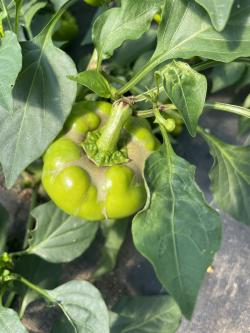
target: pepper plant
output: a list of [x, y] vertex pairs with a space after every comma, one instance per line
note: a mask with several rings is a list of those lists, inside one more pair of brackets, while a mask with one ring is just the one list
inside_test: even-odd
[[[120, 0], [115, 1], [87, 0], [84, 8], [81, 1], [67, 0], [1, 0], [0, 5], [0, 160], [7, 190], [18, 182], [25, 185], [25, 174], [33, 189], [30, 212], [23, 241], [16, 249], [8, 240], [9, 216], [5, 207], [0, 206], [0, 333], [28, 332], [21, 320], [28, 305], [38, 298], [43, 298], [48, 306], [56, 307], [61, 313], [50, 332], [106, 333], [139, 332], [176, 332], [182, 315], [191, 320], [199, 290], [205, 274], [220, 246], [221, 236], [221, 221], [216, 206], [241, 223], [250, 224], [249, 111], [249, 95], [243, 106], [227, 104], [211, 99], [208, 94], [234, 85], [236, 91], [250, 84], [250, 8], [248, 0], [216, 0], [212, 2], [200, 0]], [[130, 225], [135, 248], [151, 263], [165, 294], [150, 296], [125, 297], [113, 308], [109, 310], [94, 282], [115, 267], [116, 259]], [[208, 145], [214, 161], [210, 173], [213, 208], [207, 201], [196, 183], [194, 166], [176, 154], [174, 144], [183, 129], [193, 137], [200, 135]], [[59, 285], [60, 263], [70, 262], [84, 253], [94, 240], [99, 229], [105, 240], [96, 270], [89, 281], [72, 281]], [[209, 132], [199, 125], [200, 116], [209, 109], [235, 114], [239, 119], [239, 134], [244, 138], [241, 145], [232, 145], [214, 136], [212, 127]], [[78, 21], [81, 16], [79, 8], [90, 9], [89, 5], [99, 6], [88, 29], [82, 29], [73, 13], [71, 5], [78, 9]], [[86, 53], [74, 62], [70, 56], [72, 43]]]

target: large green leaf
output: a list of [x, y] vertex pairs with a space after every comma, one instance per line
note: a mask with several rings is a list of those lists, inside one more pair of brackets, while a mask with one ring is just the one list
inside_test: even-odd
[[68, 215], [62, 211], [51, 201], [47, 203], [37, 207], [32, 212], [32, 216], [37, 220], [37, 224], [35, 228], [31, 233], [31, 238], [29, 241], [29, 247], [26, 253], [38, 255], [47, 261], [55, 263], [62, 262], [67, 262], [71, 261], [82, 254], [89, 246], [93, 240], [97, 231], [99, 224], [95, 222], [88, 222], [76, 217]]
[[195, 56], [203, 57], [227, 63], [239, 57], [250, 56], [250, 6], [248, 0], [237, 0], [234, 5], [232, 14], [225, 29], [221, 32], [217, 32], [214, 28], [205, 10], [193, 0], [166, 0], [158, 33], [158, 37], [157, 46], [151, 60], [118, 92], [122, 94], [127, 91], [132, 86], [138, 82], [149, 72], [162, 63], [170, 59], [177, 58], [189, 59]]
[[13, 32], [7, 31], [4, 37], [0, 39], [0, 100], [0, 107], [9, 112], [13, 112], [13, 107], [12, 90], [14, 86], [17, 76], [21, 69], [22, 65], [22, 59], [21, 48], [17, 40], [16, 36]]
[[211, 153], [214, 159], [214, 164], [211, 170], [210, 175], [212, 186], [211, 188], [214, 196], [214, 201], [225, 211], [241, 222], [250, 225], [250, 169], [249, 165], [250, 153], [250, 146], [243, 146], [243, 147], [226, 144], [215, 137], [203, 131], [202, 132], [203, 136], [209, 145]]
[[19, 318], [17, 313], [13, 310], [8, 308], [6, 308], [1, 305], [0, 306], [0, 333], [28, 333], [28, 332], [24, 326], [22, 324]]
[[[59, 265], [49, 263], [36, 256], [30, 255], [28, 256], [22, 256], [16, 263], [15, 268], [15, 272], [26, 278], [34, 284], [38, 285], [43, 288], [51, 289], [56, 287], [59, 283], [61, 275], [61, 266]], [[25, 310], [30, 303], [37, 299], [41, 297], [39, 294], [23, 285], [24, 284], [17, 283], [16, 287], [19, 295], [22, 296], [20, 306], [19, 315], [21, 319]]]
[[194, 0], [206, 9], [216, 30], [221, 31], [223, 30], [229, 18], [232, 7], [234, 0], [214, 0], [210, 1], [206, 0]]
[[145, 164], [145, 177], [149, 194], [145, 209], [135, 216], [132, 227], [133, 237], [136, 247], [152, 264], [161, 283], [176, 301], [187, 318], [191, 317], [198, 292], [207, 268], [211, 264], [215, 252], [219, 249], [221, 234], [220, 217], [206, 202], [194, 179], [195, 168], [186, 161], [175, 154], [166, 139], [166, 144], [158, 151], [150, 155]]
[[13, 91], [14, 101], [14, 110], [12, 114], [8, 112], [0, 107], [0, 143], [1, 147], [0, 158], [6, 180], [7, 188], [11, 187], [14, 183], [21, 171], [42, 154], [48, 145], [60, 131], [66, 118], [71, 110], [72, 105], [75, 99], [76, 91], [76, 83], [67, 79], [67, 75], [76, 73], [75, 66], [67, 54], [53, 45], [51, 38], [53, 28], [63, 12], [65, 8], [61, 8], [41, 33], [32, 40], [22, 43], [23, 65], [22, 70], [18, 77]]
[[204, 57], [224, 62], [229, 62], [241, 56], [250, 56], [250, 6], [248, 0], [236, 0], [233, 8], [233, 12], [226, 27], [222, 33], [218, 32], [214, 29], [206, 12], [197, 4], [192, 0], [166, 0], [166, 4], [164, 9], [161, 23], [159, 28], [157, 48], [152, 58], [155, 63], [160, 63], [168, 59], [180, 57], [187, 59], [196, 56]]
[[183, 62], [177, 61], [179, 62], [174, 61], [167, 65], [162, 69], [161, 74], [164, 79], [163, 81], [165, 90], [168, 96], [172, 102], [177, 108], [183, 117], [185, 123], [191, 135], [195, 136], [199, 118], [203, 110], [204, 105], [206, 97], [207, 89], [207, 82], [206, 77], [200, 74], [194, 70], [187, 64]]
[[0, 204], [0, 254], [5, 250], [5, 246], [7, 238], [8, 227], [9, 217], [7, 210]]
[[100, 226], [104, 237], [105, 237], [105, 242], [102, 251], [101, 257], [96, 270], [92, 276], [92, 278], [96, 279], [105, 274], [113, 270], [116, 264], [117, 258], [121, 247], [125, 238], [127, 230], [128, 224], [129, 219], [125, 219], [121, 220], [106, 220], [102, 222]]
[[111, 314], [111, 333], [149, 333], [153, 332], [162, 333], [175, 333], [181, 321], [181, 313], [177, 305], [171, 297], [167, 296], [139, 296], [135, 297], [126, 297], [122, 298], [112, 311], [116, 311]]
[[93, 285], [86, 281], [71, 281], [51, 291], [47, 291], [52, 298], [58, 303], [68, 319], [71, 321], [71, 326], [67, 325], [67, 328], [59, 322], [56, 323], [52, 331], [54, 333], [65, 333], [63, 332], [72, 333], [109, 333], [109, 317], [107, 308], [102, 298], [100, 293]]
[[93, 27], [93, 40], [96, 46], [100, 59], [105, 59], [111, 57], [115, 49], [122, 45], [125, 40], [131, 40], [138, 39], [143, 33], [149, 29], [153, 16], [160, 8], [164, 1], [162, 0], [149, 0], [145, 1], [137, 0], [121, 0], [121, 7], [110, 9], [98, 17]]

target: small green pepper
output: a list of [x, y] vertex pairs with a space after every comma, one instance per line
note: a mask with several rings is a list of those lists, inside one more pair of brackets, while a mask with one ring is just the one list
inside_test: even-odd
[[102, 6], [105, 2], [105, 0], [84, 0], [84, 2], [90, 5], [97, 7]]
[[123, 163], [115, 163], [109, 166], [98, 166], [88, 157], [83, 148], [88, 135], [104, 129], [108, 119], [112, 119], [111, 114], [112, 105], [104, 101], [97, 102], [83, 101], [75, 104], [71, 114], [67, 120], [61, 137], [51, 144], [44, 156], [44, 164], [42, 178], [44, 187], [51, 198], [60, 208], [69, 214], [91, 221], [95, 221], [107, 219], [120, 219], [134, 214], [144, 206], [146, 201], [146, 191], [142, 174], [145, 161], [149, 154], [157, 148], [159, 143], [152, 133], [149, 123], [144, 119], [140, 119], [129, 115], [121, 131], [119, 141], [127, 155], [127, 160]]

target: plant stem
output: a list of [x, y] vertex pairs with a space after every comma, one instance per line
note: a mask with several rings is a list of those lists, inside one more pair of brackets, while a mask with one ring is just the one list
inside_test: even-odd
[[5, 291], [4, 287], [1, 287], [0, 285], [0, 305], [4, 304], [3, 303], [3, 298]]
[[23, 277], [19, 275], [15, 275], [14, 274], [13, 279], [20, 282], [40, 295], [44, 298], [48, 300], [53, 303], [56, 303], [55, 299], [54, 299], [49, 295], [47, 291], [43, 289], [36, 285], [35, 285]]
[[24, 0], [20, 0], [19, 4], [17, 6], [16, 4], [16, 9], [15, 24], [15, 33], [18, 34], [19, 24], [19, 16], [20, 14], [23, 1]]
[[[118, 90], [117, 94], [120, 95], [124, 94], [125, 93], [133, 87], [147, 74], [156, 67], [159, 63], [159, 59], [157, 58], [152, 61], [148, 63], [146, 67], [142, 68], [138, 73], [136, 73], [134, 77], [122, 87]], [[220, 63], [212, 60], [208, 60], [204, 62], [196, 65], [193, 69], [200, 70], [200, 71], [208, 68], [213, 67], [218, 64]]]
[[[240, 106], [223, 103], [217, 102], [206, 102], [205, 104], [205, 108], [210, 108], [231, 113], [249, 118], [250, 118], [250, 110], [246, 108]], [[173, 115], [181, 118], [179, 114], [175, 111], [176, 109], [175, 105], [173, 104], [168, 104], [164, 105], [160, 105], [160, 111], [166, 112], [170, 114], [170, 116], [172, 112]], [[146, 110], [136, 111], [135, 114], [136, 116], [144, 118], [153, 117], [155, 109], [150, 109]]]
[[249, 118], [250, 118], [250, 110], [246, 108], [235, 105], [228, 104], [224, 103], [216, 102], [206, 102], [205, 105], [206, 108], [211, 108], [222, 111], [233, 113], [237, 115], [243, 116]]
[[[112, 75], [105, 73], [104, 72], [104, 76], [110, 81], [112, 81], [121, 85], [121, 86], [127, 83], [126, 82], [126, 81], [122, 79], [116, 77]], [[133, 94], [142, 94], [142, 93], [141, 89], [137, 88], [138, 87], [134, 87], [130, 89]]]
[[93, 70], [97, 69], [98, 56], [97, 51], [98, 50], [94, 49], [89, 62], [87, 66], [86, 70]]
[[1, 2], [2, 7], [6, 15], [8, 24], [10, 30], [13, 31], [13, 29], [10, 17], [8, 11], [7, 7], [5, 3], [5, 0], [0, 0]]
[[[143, 68], [138, 72], [135, 74], [136, 75], [122, 87], [118, 90], [117, 94], [120, 96], [122, 95], [133, 88], [138, 82], [142, 80], [142, 78], [162, 62], [160, 58], [155, 58], [154, 60], [150, 62]], [[193, 66], [191, 67], [197, 71], [202, 71], [221, 64], [223, 63], [217, 61], [211, 60], [207, 60], [205, 61], [200, 63]], [[234, 61], [236, 62], [250, 63], [250, 59], [242, 57], [237, 59]]]
[[11, 258], [19, 257], [28, 253], [24, 250], [25, 251], [21, 251], [13, 252], [9, 254]]
[[155, 109], [148, 109], [146, 110], [135, 111], [134, 113], [135, 115], [140, 118], [146, 118], [153, 117], [154, 115]]
[[29, 215], [26, 228], [26, 231], [23, 244], [23, 249], [25, 249], [28, 245], [28, 243], [29, 233], [32, 227], [33, 222], [34, 220], [31, 214], [31, 212], [36, 205], [37, 201], [37, 199], [39, 183], [37, 183], [34, 187], [33, 191], [32, 192], [30, 207], [29, 211]]
[[191, 67], [195, 70], [199, 72], [207, 69], [212, 68], [216, 66], [221, 64], [221, 62], [212, 60], [206, 60], [208, 61], [204, 61], [192, 66]]
[[117, 148], [117, 144], [119, 140], [121, 132], [126, 122], [132, 113], [132, 111], [130, 107], [127, 103], [123, 101], [119, 101], [119, 102], [113, 104], [111, 114], [104, 128], [100, 138], [98, 139], [97, 144], [98, 147], [100, 151], [107, 152], [114, 152]]
[[118, 96], [122, 95], [128, 91], [133, 87], [140, 81], [141, 81], [144, 76], [156, 67], [157, 63], [157, 62], [155, 59], [154, 61], [147, 63], [149, 64], [137, 73], [136, 72], [135, 76], [122, 87], [117, 91]]
[[[135, 111], [135, 115], [138, 117], [143, 118], [147, 118], [155, 116], [155, 114], [156, 108], [152, 108], [154, 109], [149, 109], [145, 110]], [[173, 110], [176, 110], [176, 106], [173, 104], [168, 104], [164, 105], [160, 105], [157, 109], [160, 109], [160, 111], [168, 113], [171, 115], [171, 113], [173, 114], [174, 112], [174, 116], [181, 117]]]
[[13, 291], [12, 290], [9, 294], [4, 306], [8, 308], [10, 307], [16, 295], [17, 294]]

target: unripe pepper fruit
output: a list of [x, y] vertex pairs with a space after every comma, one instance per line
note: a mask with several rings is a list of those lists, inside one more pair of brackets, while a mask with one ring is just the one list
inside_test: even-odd
[[83, 150], [82, 145], [86, 137], [89, 132], [102, 129], [105, 125], [110, 115], [112, 106], [110, 103], [102, 102], [83, 101], [75, 104], [71, 114], [66, 122], [62, 136], [51, 144], [44, 156], [44, 164], [42, 178], [43, 185], [48, 194], [55, 203], [63, 210], [69, 214], [91, 221], [97, 221], [105, 219], [120, 219], [131, 215], [135, 213], [144, 206], [146, 199], [146, 192], [142, 174], [145, 160], [149, 155], [153, 151], [158, 147], [159, 143], [152, 133], [149, 123], [145, 120], [130, 116], [125, 125], [122, 131], [121, 136], [126, 149], [129, 161], [121, 164], [116, 164], [106, 167], [95, 165], [88, 157]]
[[103, 0], [84, 0], [84, 2], [92, 6], [97, 7], [101, 6], [106, 2]]

